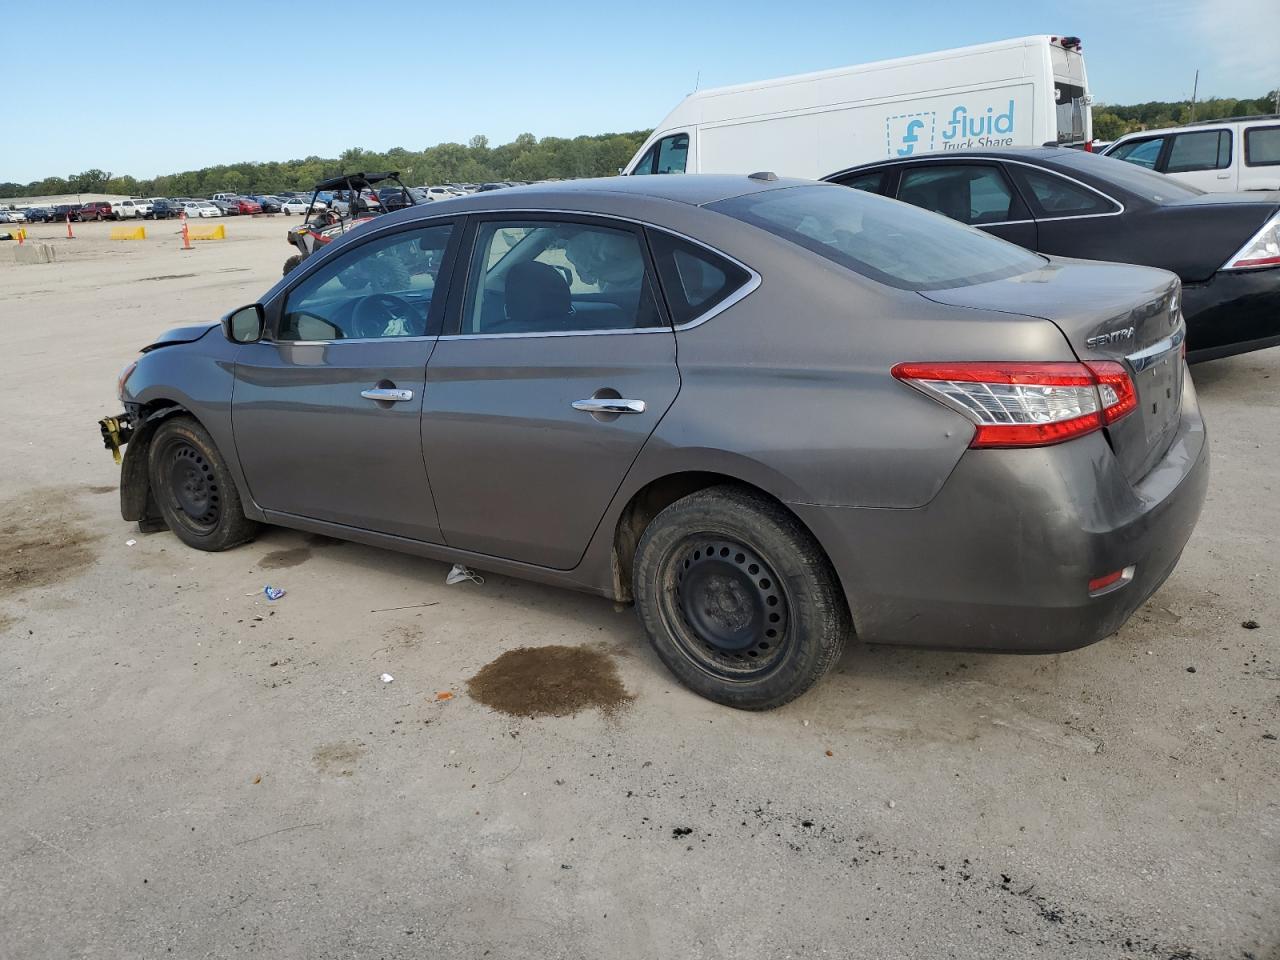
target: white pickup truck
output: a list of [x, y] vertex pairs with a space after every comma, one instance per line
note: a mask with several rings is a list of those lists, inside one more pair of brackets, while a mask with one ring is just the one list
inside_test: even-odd
[[152, 212], [152, 201], [145, 199], [128, 199], [113, 204], [113, 209], [122, 219], [137, 218], [144, 218], [150, 216]]

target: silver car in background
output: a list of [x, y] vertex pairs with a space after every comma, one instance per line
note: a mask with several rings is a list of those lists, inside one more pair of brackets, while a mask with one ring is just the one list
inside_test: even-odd
[[108, 447], [124, 445], [122, 515], [208, 551], [236, 546], [268, 522], [633, 601], [657, 654], [685, 684], [710, 699], [747, 710], [775, 707], [803, 693], [835, 663], [846, 641], [1015, 652], [1067, 651], [1113, 633], [1171, 572], [1199, 516], [1209, 472], [1205, 430], [1184, 361], [1177, 277], [1157, 269], [1050, 259], [906, 204], [839, 187], [760, 175], [615, 178], [510, 189], [431, 203], [380, 217], [303, 263], [254, 304], [160, 336], [120, 378], [124, 412], [101, 423]]

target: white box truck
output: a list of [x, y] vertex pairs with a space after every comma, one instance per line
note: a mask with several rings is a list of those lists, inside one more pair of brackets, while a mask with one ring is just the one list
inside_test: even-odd
[[695, 92], [684, 99], [662, 122], [623, 171], [627, 174], [692, 173], [743, 173], [768, 170], [783, 176], [814, 178], [863, 162], [924, 152], [989, 146], [1088, 145], [1092, 135], [1090, 100], [1080, 39], [1073, 37], [1032, 36], [831, 70]]

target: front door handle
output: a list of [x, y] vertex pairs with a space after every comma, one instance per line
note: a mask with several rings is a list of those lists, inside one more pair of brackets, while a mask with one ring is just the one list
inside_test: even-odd
[[371, 400], [385, 402], [398, 402], [409, 401], [413, 399], [413, 391], [408, 389], [386, 388], [372, 388], [361, 391], [361, 397]]
[[646, 403], [642, 400], [595, 397], [572, 402], [573, 409], [581, 412], [611, 414], [640, 414], [646, 411]]

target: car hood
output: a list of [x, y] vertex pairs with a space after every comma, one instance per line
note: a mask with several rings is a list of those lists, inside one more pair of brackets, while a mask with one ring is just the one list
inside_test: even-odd
[[141, 353], [147, 353], [160, 348], [177, 344], [194, 342], [200, 339], [212, 330], [220, 325], [216, 322], [178, 327], [168, 330], [142, 349]]

